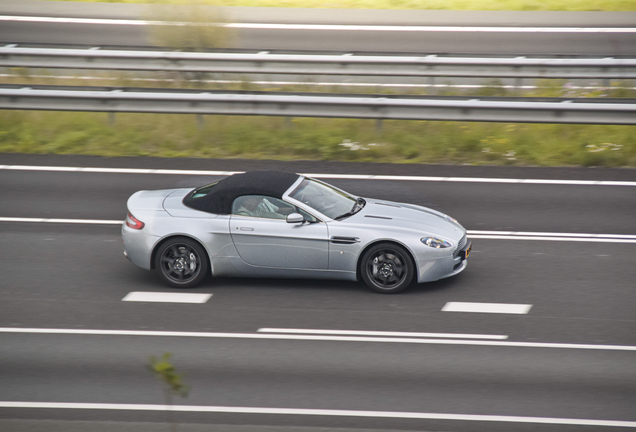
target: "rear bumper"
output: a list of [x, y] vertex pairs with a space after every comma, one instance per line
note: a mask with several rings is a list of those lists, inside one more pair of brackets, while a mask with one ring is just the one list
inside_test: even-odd
[[137, 230], [129, 228], [124, 222], [122, 229], [122, 237], [124, 245], [124, 256], [134, 264], [147, 270], [151, 270], [151, 261], [152, 251], [154, 246], [158, 240], [158, 237], [146, 234], [143, 230]]

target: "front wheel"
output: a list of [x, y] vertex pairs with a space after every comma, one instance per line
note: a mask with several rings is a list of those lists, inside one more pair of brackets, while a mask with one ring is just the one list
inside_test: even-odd
[[191, 239], [183, 237], [177, 237], [166, 241], [159, 248], [155, 257], [155, 266], [161, 279], [170, 286], [178, 288], [192, 288], [199, 284], [206, 276], [208, 272], [208, 265], [207, 256], [201, 245], [195, 241]]
[[412, 281], [414, 274], [414, 266], [407, 251], [402, 247], [398, 245], [389, 243], [381, 243], [372, 247], [363, 255], [360, 266], [361, 276], [368, 287], [374, 291], [387, 294], [399, 293], [406, 289]]

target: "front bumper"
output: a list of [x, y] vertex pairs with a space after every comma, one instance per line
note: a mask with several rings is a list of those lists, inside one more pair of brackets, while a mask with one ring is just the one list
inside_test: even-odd
[[421, 259], [417, 259], [417, 277], [418, 283], [430, 282], [456, 275], [462, 272], [467, 266], [467, 259], [472, 249], [472, 242], [467, 242], [462, 248], [451, 253], [437, 258], [424, 257]]
[[468, 242], [464, 248], [456, 252], [456, 256], [460, 257], [462, 261], [466, 260], [470, 254], [472, 250], [472, 242]]

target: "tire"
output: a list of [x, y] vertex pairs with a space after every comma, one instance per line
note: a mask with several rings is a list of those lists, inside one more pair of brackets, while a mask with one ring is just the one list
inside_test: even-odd
[[380, 293], [389, 294], [394, 294], [404, 291], [410, 284], [414, 276], [414, 266], [409, 253], [401, 246], [391, 243], [380, 243], [371, 247], [363, 256], [360, 263], [360, 269], [362, 278], [368, 287], [372, 290]]
[[167, 285], [177, 288], [192, 288], [196, 286], [207, 276], [209, 267], [208, 258], [206, 253], [202, 246], [197, 242], [191, 239], [184, 237], [176, 237], [167, 240], [158, 248], [155, 258], [155, 268], [159, 276]]

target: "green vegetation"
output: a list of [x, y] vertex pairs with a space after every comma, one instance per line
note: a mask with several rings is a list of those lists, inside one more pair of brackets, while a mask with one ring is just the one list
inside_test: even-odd
[[149, 363], [146, 367], [154, 376], [162, 382], [165, 403], [167, 408], [166, 413], [168, 423], [169, 423], [171, 432], [177, 432], [177, 425], [172, 414], [173, 395], [178, 395], [184, 397], [188, 396], [189, 388], [183, 383], [181, 374], [177, 373], [175, 368], [170, 361], [171, 353], [164, 353], [160, 360], [154, 356], [149, 356]]
[[[112, 125], [106, 113], [45, 112], [0, 110], [0, 152], [27, 153], [85, 154], [109, 156], [135, 156], [237, 158], [298, 160], [332, 160], [407, 163], [487, 164], [492, 165], [533, 165], [636, 166], [636, 129], [631, 126], [477, 123], [406, 121], [383, 121], [379, 132], [375, 120], [260, 117], [139, 114], [117, 114]], [[6, 83], [30, 85], [47, 84], [169, 87], [214, 90], [265, 90], [398, 93], [398, 89], [376, 88], [328, 88], [303, 85], [257, 87], [247, 81], [228, 83], [204, 80], [223, 77], [201, 75], [192, 80], [178, 74], [95, 74], [95, 80], [62, 79], [41, 70], [38, 75], [26, 69], [14, 70]], [[523, 95], [542, 97], [636, 97], [633, 82], [612, 82], [607, 88], [594, 83], [577, 86], [566, 80], [539, 80], [536, 89], [525, 91]], [[498, 80], [490, 80], [480, 89], [461, 90], [450, 88], [437, 90], [446, 95], [511, 96], [515, 90], [504, 89]], [[404, 90], [409, 94], [426, 94], [426, 87]]]
[[[303, 8], [345, 8], [368, 9], [411, 9], [415, 10], [426, 9], [469, 10], [509, 10], [532, 11], [636, 11], [636, 1], [632, 0], [497, 0], [200, 0], [205, 4], [220, 6], [292, 7]], [[130, 3], [153, 3], [157, 0], [83, 0], [92, 1]], [[165, 0], [166, 3], [175, 4], [191, 4], [191, 0]]]
[[295, 160], [333, 160], [369, 162], [560, 166], [569, 165], [623, 167], [636, 167], [636, 129], [632, 126], [482, 123], [425, 121], [383, 121], [379, 132], [374, 120], [297, 118], [289, 119], [275, 117], [212, 116], [145, 114], [117, 114], [112, 125], [107, 113], [48, 112], [40, 111], [0, 111], [0, 153], [46, 153], [118, 156], [202, 157]]
[[188, 1], [189, 8], [175, 8], [162, 2], [154, 0], [155, 5], [148, 14], [148, 18], [153, 21], [171, 22], [176, 24], [183, 23], [190, 23], [190, 25], [176, 25], [150, 26], [151, 35], [157, 45], [165, 47], [201, 50], [220, 48], [231, 46], [233, 36], [232, 29], [214, 24], [222, 24], [227, 21], [219, 8], [206, 6], [203, 0]]
[[3, 84], [35, 86], [40, 85], [53, 85], [152, 88], [191, 89], [210, 91], [258, 91], [354, 94], [468, 96], [506, 97], [511, 96], [519, 97], [608, 98], [636, 98], [636, 80], [613, 81], [606, 83], [583, 80], [545, 79], [536, 80], [526, 79], [521, 83], [529, 88], [519, 89], [507, 87], [501, 79], [488, 79], [472, 82], [481, 86], [454, 87], [452, 78], [438, 78], [435, 84], [440, 87], [432, 88], [426, 86], [427, 78], [420, 78], [419, 86], [407, 85], [403, 86], [369, 85], [348, 85], [344, 84], [316, 85], [311, 76], [307, 77], [305, 82], [285, 84], [280, 82], [269, 83], [264, 80], [258, 83], [252, 82], [251, 76], [238, 74], [222, 74], [195, 72], [151, 72], [101, 71], [87, 70], [79, 72], [74, 76], [54, 70], [18, 68], [5, 68], [0, 70], [4, 75]]

